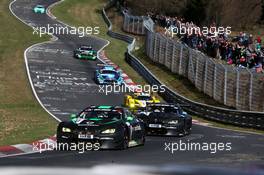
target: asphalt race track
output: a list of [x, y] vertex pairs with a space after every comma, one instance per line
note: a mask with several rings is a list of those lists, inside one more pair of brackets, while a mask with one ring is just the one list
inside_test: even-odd
[[[77, 112], [89, 105], [108, 104], [121, 104], [122, 94], [110, 94], [107, 98], [103, 93], [98, 96], [99, 88], [93, 81], [94, 73], [96, 66], [99, 62], [79, 60], [73, 58], [73, 50], [82, 44], [93, 45], [94, 49], [98, 50], [107, 44], [107, 41], [95, 37], [83, 38], [76, 35], [54, 35], [59, 38], [57, 41], [37, 45], [29, 49], [26, 53], [27, 60], [32, 82], [35, 90], [40, 100], [48, 111], [49, 111], [58, 118], [62, 120], [68, 119], [69, 115]], [[54, 26], [64, 25], [53, 20], [46, 15], [34, 14], [32, 10], [35, 5], [39, 3], [47, 6], [54, 1], [29, 1], [26, 0], [22, 1], [18, 1], [12, 4], [11, 8], [18, 17], [28, 24], [35, 27], [47, 27], [47, 25]]]
[[[182, 138], [168, 137], [147, 137], [145, 146], [132, 148], [124, 151], [89, 151], [81, 154], [77, 152], [50, 151], [42, 153], [38, 153], [4, 158], [0, 158], [0, 166], [64, 166], [85, 167], [107, 163], [151, 165], [174, 164], [216, 165], [233, 167], [238, 166], [264, 165], [264, 136], [260, 135], [245, 133], [231, 131], [196, 125], [194, 125], [191, 135]], [[97, 105], [100, 104], [121, 105], [123, 101], [123, 94], [111, 94], [106, 96], [98, 91], [98, 86], [94, 83], [93, 78], [95, 67], [97, 62], [77, 60], [73, 58], [73, 52], [74, 48], [81, 44], [91, 44], [98, 51], [107, 44], [107, 41], [94, 37], [88, 37], [82, 38], [72, 35], [57, 35], [58, 40], [51, 42], [40, 44], [30, 48], [26, 53], [30, 76], [36, 93], [45, 108], [52, 114], [61, 120], [67, 120], [70, 113], [75, 113], [87, 106], [93, 104]], [[60, 24], [46, 15], [33, 14], [32, 9], [36, 4], [43, 4], [47, 6], [56, 2], [55, 0], [18, 0], [11, 5], [12, 11], [22, 20], [33, 27]], [[218, 151], [214, 153], [207, 151], [170, 151], [165, 147], [170, 143], [179, 143], [180, 141], [186, 143], [192, 142], [199, 143], [231, 143], [231, 151]]]

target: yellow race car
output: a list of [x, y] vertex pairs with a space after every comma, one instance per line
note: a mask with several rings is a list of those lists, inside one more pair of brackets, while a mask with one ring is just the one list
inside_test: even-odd
[[135, 110], [143, 108], [145, 108], [147, 104], [152, 103], [160, 103], [160, 100], [158, 99], [154, 96], [148, 93], [141, 92], [139, 93], [134, 93], [131, 95], [125, 95], [125, 99], [124, 102], [125, 106], [130, 108], [131, 110]]

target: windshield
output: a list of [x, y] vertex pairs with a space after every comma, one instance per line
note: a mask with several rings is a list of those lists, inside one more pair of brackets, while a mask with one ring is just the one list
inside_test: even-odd
[[89, 51], [93, 49], [90, 47], [81, 47], [80, 50], [85, 51]]
[[147, 95], [141, 96], [143, 95], [139, 96], [135, 97], [137, 100], [141, 100], [148, 101], [152, 100], [152, 97], [150, 96], [145, 96]]
[[84, 51], [86, 52], [82, 52], [81, 55], [92, 55], [92, 53], [88, 51]]
[[149, 111], [157, 112], [170, 113], [178, 113], [179, 112], [178, 108], [167, 106], [150, 106], [146, 109]]
[[77, 117], [82, 118], [89, 120], [120, 120], [122, 117], [122, 113], [117, 111], [85, 111], [83, 112]]
[[116, 78], [120, 77], [119, 76], [119, 75], [116, 71], [110, 70], [103, 70], [102, 69], [101, 74], [111, 75], [115, 77]]

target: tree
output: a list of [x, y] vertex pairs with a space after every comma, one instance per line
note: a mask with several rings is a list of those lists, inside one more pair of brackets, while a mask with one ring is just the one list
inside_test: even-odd
[[188, 21], [192, 21], [197, 24], [200, 25], [201, 25], [203, 21], [206, 17], [206, 9], [208, 2], [207, 4], [207, 0], [188, 0], [185, 9], [183, 11], [183, 17]]

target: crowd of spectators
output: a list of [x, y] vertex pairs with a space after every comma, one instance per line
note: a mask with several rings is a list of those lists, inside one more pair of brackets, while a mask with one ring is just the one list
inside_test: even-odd
[[[262, 44], [261, 37], [257, 36], [254, 40], [253, 35], [240, 32], [238, 36], [232, 37], [226, 34], [227, 33], [215, 34], [209, 33], [205, 35], [201, 32], [197, 32], [190, 30], [191, 32], [183, 34], [178, 33], [179, 39], [190, 47], [201, 51], [212, 57], [220, 59], [224, 61], [228, 64], [233, 64], [239, 67], [254, 69], [258, 72], [263, 72], [264, 66], [264, 49], [261, 44]], [[173, 27], [173, 28], [181, 26], [192, 29], [197, 26], [192, 22], [186, 22], [183, 18], [173, 17], [157, 14], [149, 12], [148, 15], [155, 23], [163, 28], [169, 29], [169, 28]], [[208, 28], [217, 27], [214, 23]]]

